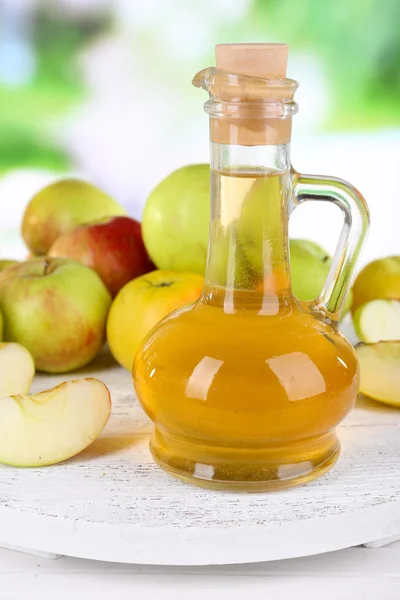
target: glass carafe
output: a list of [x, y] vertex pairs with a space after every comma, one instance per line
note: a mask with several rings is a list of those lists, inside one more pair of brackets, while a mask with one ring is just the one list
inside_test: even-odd
[[[301, 175], [292, 168], [289, 155], [291, 119], [297, 108], [292, 98], [298, 83], [286, 78], [287, 45], [217, 45], [217, 67], [205, 69], [194, 78], [194, 85], [208, 90], [210, 98], [205, 107], [210, 117], [211, 155], [211, 216], [208, 261], [202, 297], [193, 305], [174, 312], [151, 331], [136, 355], [133, 371], [138, 400], [155, 425], [149, 446], [157, 463], [169, 473], [194, 484], [215, 489], [253, 491], [277, 489], [308, 481], [328, 471], [339, 455], [340, 446], [335, 429], [355, 403], [358, 387], [358, 367], [354, 350], [338, 329], [338, 322], [368, 226], [368, 211], [362, 196], [349, 184], [336, 178]], [[291, 288], [288, 236], [288, 218], [295, 207], [307, 200], [333, 202], [343, 211], [344, 225], [325, 287], [313, 302], [302, 302], [293, 296]]]

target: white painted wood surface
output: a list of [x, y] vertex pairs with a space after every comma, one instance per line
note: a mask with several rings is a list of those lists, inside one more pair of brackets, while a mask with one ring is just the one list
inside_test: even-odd
[[161, 567], [117, 564], [69, 558], [51, 561], [10, 551], [0, 551], [0, 600], [72, 600], [109, 600], [114, 597], [120, 600], [158, 600], [206, 600], [242, 600], [247, 597], [253, 600], [356, 600], [398, 600], [400, 596], [400, 542], [383, 548], [371, 550], [361, 547], [310, 557], [274, 562], [243, 565], [203, 567]]
[[[130, 374], [114, 365], [104, 354], [93, 367], [79, 374], [99, 377], [110, 387], [114, 404], [112, 417], [101, 438], [79, 456], [63, 464], [43, 469], [19, 469], [0, 467], [0, 545], [17, 546], [35, 551], [108, 561], [160, 565], [192, 565], [259, 562], [316, 554], [400, 535], [400, 412], [363, 399], [339, 429], [344, 451], [336, 467], [326, 476], [310, 484], [289, 491], [261, 494], [214, 493], [198, 489], [167, 476], [152, 462], [147, 446], [151, 425], [135, 401]], [[34, 390], [53, 386], [66, 377], [40, 376], [35, 381]]]

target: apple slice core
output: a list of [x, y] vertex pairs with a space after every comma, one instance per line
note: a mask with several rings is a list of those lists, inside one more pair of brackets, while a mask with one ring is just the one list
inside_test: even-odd
[[109, 418], [111, 407], [110, 392], [103, 383], [95, 379], [85, 379], [63, 383], [56, 387], [35, 395], [11, 395], [0, 400], [0, 463], [22, 467], [34, 467], [50, 465], [63, 461], [79, 453], [93, 442], [104, 428]]
[[360, 392], [373, 399], [390, 405], [400, 407], [400, 341], [383, 341], [375, 344], [361, 344], [356, 347], [356, 352], [358, 357], [360, 368]]

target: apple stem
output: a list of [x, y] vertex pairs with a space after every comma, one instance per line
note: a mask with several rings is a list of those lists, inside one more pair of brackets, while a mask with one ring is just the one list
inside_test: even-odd
[[54, 269], [54, 261], [51, 259], [45, 258], [44, 263], [44, 275], [48, 275], [52, 273]]

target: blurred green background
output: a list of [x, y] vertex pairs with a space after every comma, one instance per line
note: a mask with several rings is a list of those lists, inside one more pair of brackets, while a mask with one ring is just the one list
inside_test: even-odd
[[[290, 44], [289, 75], [301, 82], [297, 98], [301, 111], [295, 118], [293, 153], [297, 169], [348, 177], [364, 194], [377, 216], [370, 254], [395, 252], [397, 236], [380, 209], [384, 201], [390, 212], [399, 216], [396, 169], [400, 163], [400, 0], [189, 0], [0, 0], [0, 187], [1, 227], [0, 252], [23, 253], [17, 230], [23, 207], [37, 188], [62, 174], [76, 173], [94, 181], [126, 205], [134, 216], [139, 217], [148, 193], [160, 179], [183, 163], [208, 161], [208, 128], [202, 105], [206, 98], [191, 86], [191, 77], [199, 70], [214, 63], [215, 43], [278, 41]], [[294, 224], [295, 230], [310, 237], [327, 239], [316, 213], [312, 219], [304, 217]], [[327, 243], [334, 246], [341, 220], [339, 214]]]

